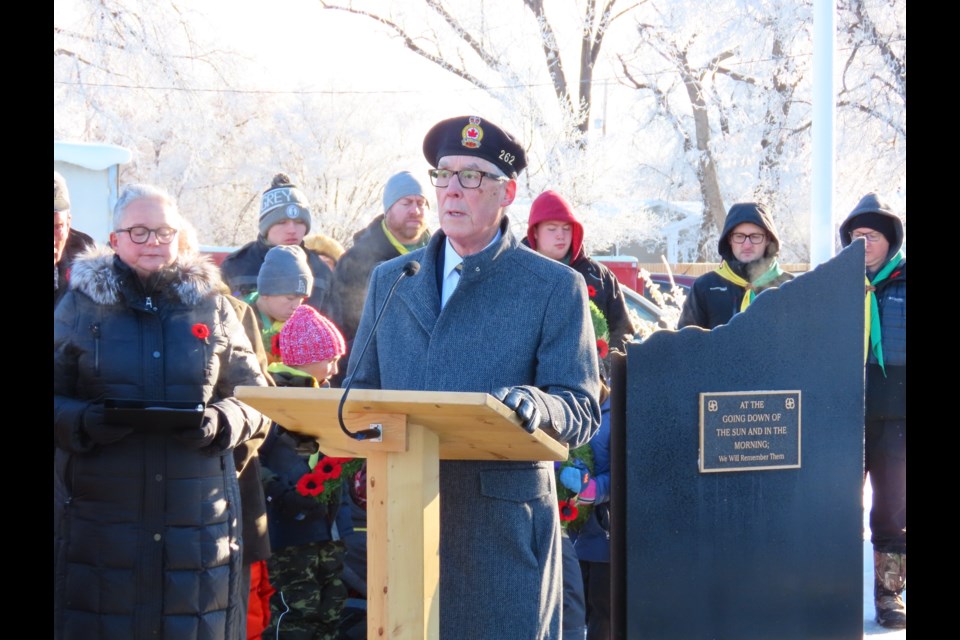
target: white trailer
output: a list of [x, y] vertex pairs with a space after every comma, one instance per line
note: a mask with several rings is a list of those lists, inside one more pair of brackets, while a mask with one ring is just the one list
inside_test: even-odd
[[78, 142], [54, 141], [54, 169], [64, 176], [69, 191], [71, 207], [71, 226], [91, 236], [97, 243], [106, 244], [112, 227], [112, 211], [118, 195], [119, 177], [119, 166], [130, 162], [132, 155], [130, 150], [116, 145]]

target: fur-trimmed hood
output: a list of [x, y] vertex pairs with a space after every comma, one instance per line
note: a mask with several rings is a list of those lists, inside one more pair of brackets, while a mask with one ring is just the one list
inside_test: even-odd
[[[88, 296], [96, 303], [108, 305], [117, 303], [121, 300], [124, 276], [123, 271], [128, 270], [111, 248], [97, 246], [77, 256], [72, 266], [71, 287]], [[223, 290], [223, 286], [218, 269], [207, 255], [187, 255], [181, 254], [174, 265], [165, 271], [163, 279], [167, 282], [169, 292], [182, 303], [191, 306], [197, 305], [204, 299]]]

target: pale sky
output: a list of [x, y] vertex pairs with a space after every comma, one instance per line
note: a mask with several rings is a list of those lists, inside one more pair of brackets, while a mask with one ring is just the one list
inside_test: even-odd
[[472, 104], [484, 104], [489, 100], [484, 93], [457, 79], [404, 48], [401, 42], [390, 37], [387, 30], [368, 19], [338, 11], [323, 10], [316, 0], [274, 0], [268, 3], [245, 0], [205, 0], [192, 8], [206, 13], [216, 20], [218, 36], [224, 45], [253, 56], [264, 75], [258, 79], [257, 88], [281, 90], [330, 90], [368, 92], [380, 99], [389, 100], [391, 95], [414, 93], [431, 102], [461, 102], [465, 109]]

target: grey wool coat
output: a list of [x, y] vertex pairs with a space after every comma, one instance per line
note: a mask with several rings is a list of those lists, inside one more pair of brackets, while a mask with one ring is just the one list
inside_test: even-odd
[[[532, 391], [540, 410], [550, 418], [561, 439], [574, 448], [588, 441], [600, 427], [599, 376], [595, 343], [584, 279], [569, 267], [543, 257], [518, 242], [503, 218], [501, 239], [478, 254], [466, 257], [460, 283], [441, 312], [437, 272], [446, 236], [438, 231], [427, 247], [380, 264], [374, 271], [354, 345], [365, 345], [377, 312], [408, 260], [421, 262], [419, 274], [402, 280], [363, 359], [357, 362], [356, 350], [347, 367], [355, 388], [488, 392], [497, 387], [523, 386]], [[562, 599], [560, 531], [553, 462], [471, 461], [440, 461], [440, 627], [443, 640], [560, 640]]]
[[[215, 265], [202, 258], [183, 258], [145, 287], [131, 269], [106, 249], [76, 259], [70, 289], [56, 308], [54, 318], [54, 637], [61, 640], [79, 639], [234, 640], [246, 637], [242, 604], [249, 594], [241, 591], [241, 508], [233, 448], [269, 426], [271, 421], [232, 397], [236, 386], [266, 384], [249, 341], [231, 304], [219, 293], [220, 279]], [[99, 439], [85, 428], [85, 411], [106, 398], [139, 400], [203, 402], [218, 413], [218, 433], [212, 444], [200, 449], [186, 445], [163, 425], [127, 424], [131, 431], [116, 441]], [[197, 326], [203, 324], [210, 333], [201, 339]]]

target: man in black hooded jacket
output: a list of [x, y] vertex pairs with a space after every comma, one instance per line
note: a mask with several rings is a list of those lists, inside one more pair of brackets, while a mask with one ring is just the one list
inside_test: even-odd
[[872, 505], [870, 515], [871, 540], [874, 550], [875, 583], [874, 588], [876, 619], [881, 626], [892, 628], [906, 628], [906, 606], [902, 598], [906, 583], [906, 259], [902, 247], [904, 239], [903, 223], [890, 204], [873, 192], [862, 198], [839, 228], [840, 241], [843, 248], [861, 238], [865, 243], [866, 292], [865, 311], [869, 315], [865, 323], [866, 374], [865, 383], [865, 473], [869, 474], [872, 490]]
[[686, 298], [677, 327], [695, 326], [710, 329], [729, 322], [735, 314], [745, 310], [757, 295], [764, 290], [777, 287], [795, 276], [780, 269], [778, 261], [780, 242], [773, 219], [761, 203], [735, 203], [729, 210], [718, 244], [718, 251], [722, 259], [721, 265], [713, 271], [702, 275], [695, 280]]

